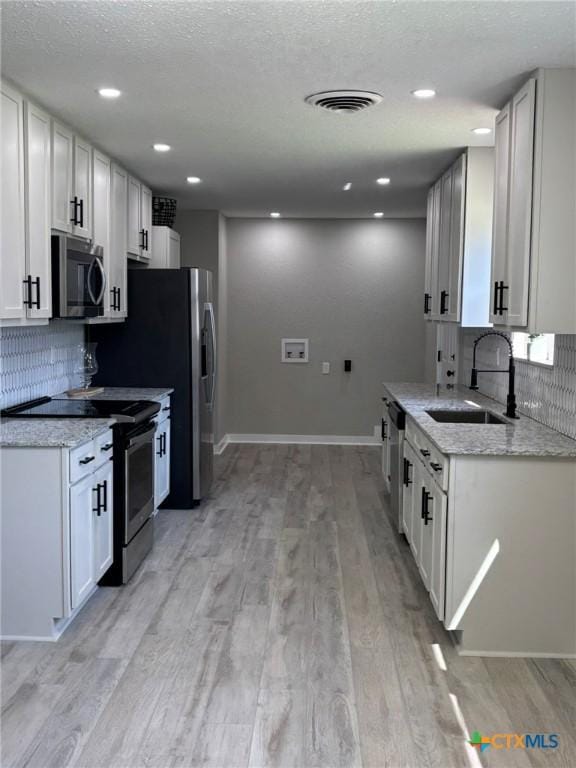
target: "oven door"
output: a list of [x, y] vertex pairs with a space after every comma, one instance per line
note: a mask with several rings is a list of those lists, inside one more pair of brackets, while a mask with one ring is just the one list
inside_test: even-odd
[[58, 298], [58, 316], [75, 318], [96, 317], [103, 314], [103, 299], [106, 287], [106, 277], [103, 262], [103, 249], [79, 239], [62, 236], [53, 236], [53, 268], [57, 269], [58, 282], [55, 293]]
[[128, 436], [125, 448], [125, 529], [124, 544], [128, 544], [153, 512], [154, 506], [154, 438], [156, 426], [152, 423]]

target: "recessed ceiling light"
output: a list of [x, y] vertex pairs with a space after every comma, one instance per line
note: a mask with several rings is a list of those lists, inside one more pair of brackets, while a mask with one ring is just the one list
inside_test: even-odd
[[270, 217], [275, 218], [280, 218], [281, 215], [280, 212], [271, 212], [270, 215]]
[[171, 147], [170, 145], [163, 143], [156, 143], [154, 144], [153, 145], [153, 149], [158, 152], [166, 152], [170, 151]]
[[388, 185], [390, 182], [390, 178], [386, 177], [381, 177], [376, 180], [377, 184], [382, 185]]
[[350, 182], [346, 182], [343, 187], [343, 191], [348, 191], [351, 189], [352, 185], [352, 183]]
[[202, 179], [196, 176], [188, 176], [186, 179], [187, 183], [192, 184], [196, 184], [201, 183]]
[[102, 98], [111, 99], [116, 99], [121, 95], [121, 91], [115, 88], [104, 87], [99, 89], [98, 88], [98, 93]]
[[417, 89], [411, 92], [413, 96], [419, 99], [428, 99], [432, 98], [436, 95], [436, 91], [432, 89]]
[[382, 218], [384, 215], [384, 213], [382, 212], [376, 212], [372, 215], [376, 218]]
[[487, 127], [480, 127], [472, 129], [472, 132], [477, 135], [484, 135], [492, 133], [492, 129]]

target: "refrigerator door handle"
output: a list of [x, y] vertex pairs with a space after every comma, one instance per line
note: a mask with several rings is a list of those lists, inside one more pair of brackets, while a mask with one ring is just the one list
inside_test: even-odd
[[[210, 348], [208, 376], [209, 396], [207, 390], [207, 404], [211, 407], [214, 405], [216, 381], [216, 339], [214, 309], [212, 302], [206, 302], [204, 306], [205, 330], [210, 336]], [[206, 323], [207, 318], [209, 322]]]

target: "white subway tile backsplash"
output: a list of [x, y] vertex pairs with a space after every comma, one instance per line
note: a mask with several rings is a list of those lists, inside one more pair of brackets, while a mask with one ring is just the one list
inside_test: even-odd
[[9, 327], [0, 329], [0, 407], [3, 408], [46, 395], [50, 396], [80, 385], [81, 379], [76, 370], [81, 360], [80, 347], [84, 341], [84, 326], [77, 324], [73, 324], [62, 321], [51, 321], [49, 325], [32, 327]]
[[[533, 364], [520, 360], [516, 360], [516, 396], [519, 411], [550, 427], [576, 440], [576, 335], [555, 335], [555, 361], [552, 367]], [[504, 403], [507, 395], [508, 379], [505, 373], [480, 373], [479, 378], [480, 391]], [[461, 384], [465, 386], [469, 382], [472, 363], [473, 341], [486, 329], [466, 329], [461, 331], [461, 353], [462, 371]], [[505, 352], [504, 342], [496, 337], [488, 337], [477, 347], [477, 368], [496, 368], [496, 350], [499, 348]], [[506, 368], [506, 355], [501, 353], [501, 367]]]

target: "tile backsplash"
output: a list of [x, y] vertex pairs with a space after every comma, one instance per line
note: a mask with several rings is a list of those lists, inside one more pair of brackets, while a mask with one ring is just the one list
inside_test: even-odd
[[49, 325], [30, 327], [14, 327], [0, 329], [0, 407], [7, 407], [46, 395], [50, 396], [81, 384], [80, 377], [76, 370], [81, 358], [79, 347], [84, 341], [84, 326], [63, 321], [51, 321]]
[[[516, 395], [518, 411], [576, 440], [576, 335], [555, 335], [555, 358], [554, 365], [550, 367], [516, 360]], [[506, 368], [507, 358], [504, 341], [495, 337], [489, 337], [482, 341], [477, 350], [477, 368], [496, 368], [496, 348], [501, 348], [501, 367]], [[479, 391], [505, 404], [508, 387], [508, 376], [504, 373], [479, 373]], [[485, 329], [462, 329], [461, 334], [461, 374], [460, 383], [465, 386], [469, 383], [472, 364], [473, 342]]]

